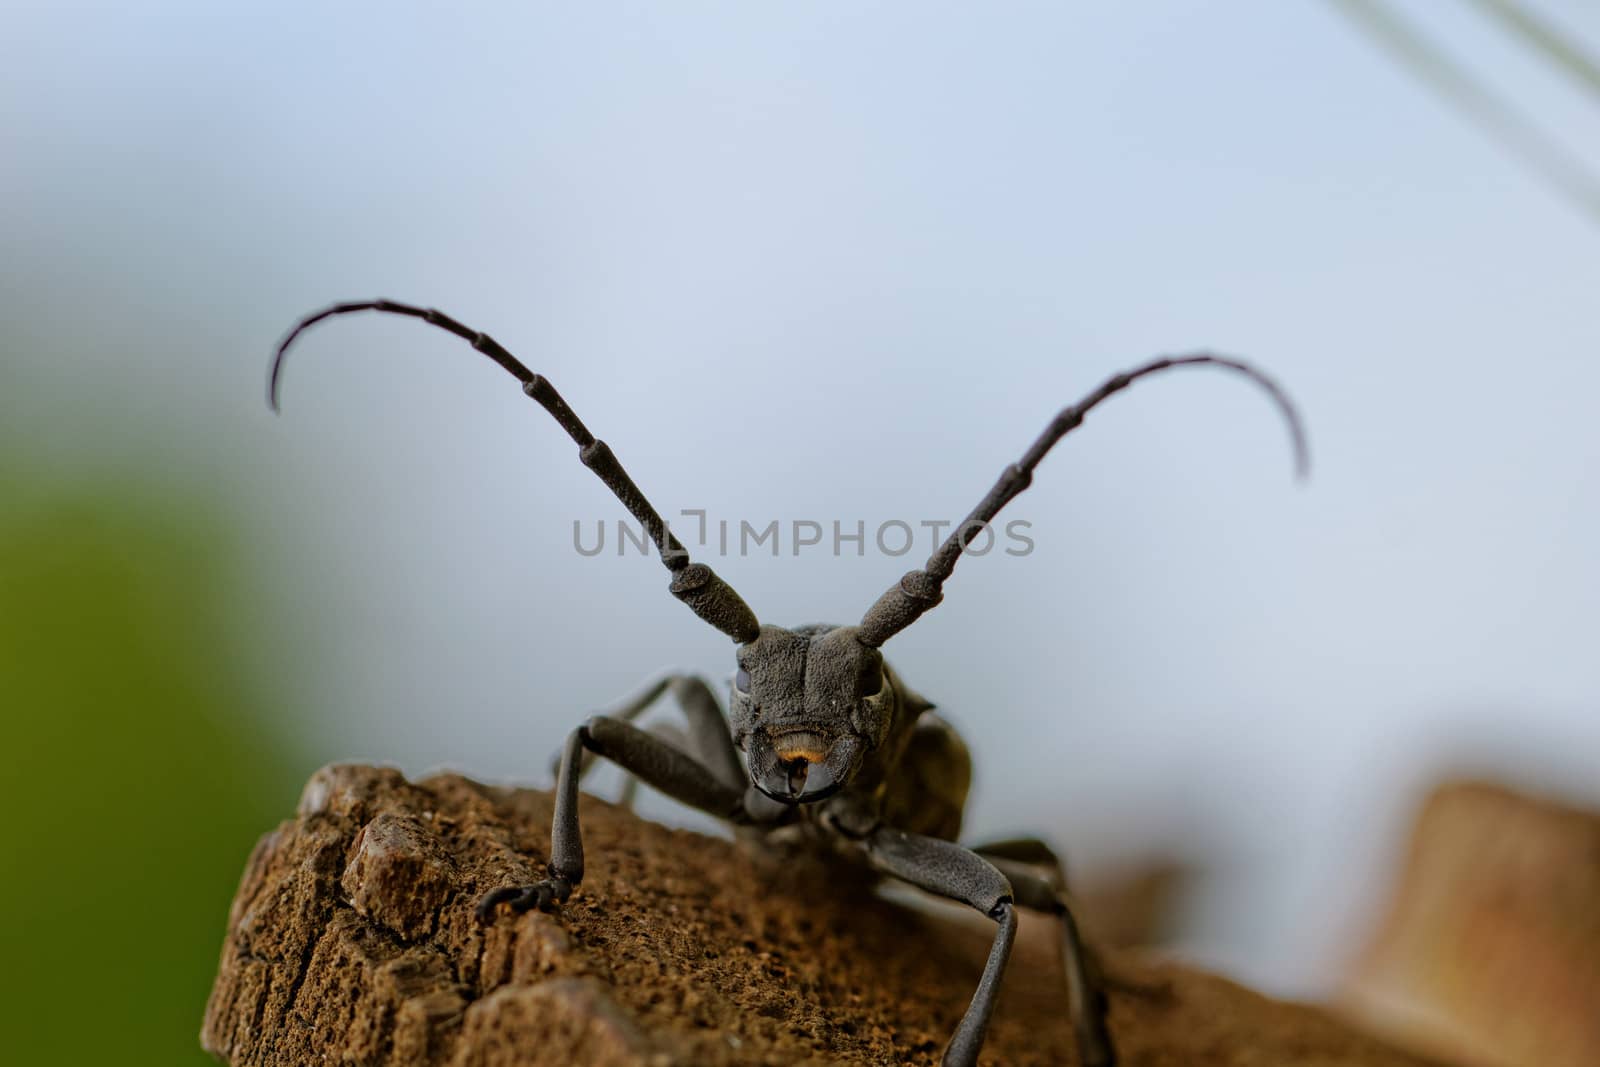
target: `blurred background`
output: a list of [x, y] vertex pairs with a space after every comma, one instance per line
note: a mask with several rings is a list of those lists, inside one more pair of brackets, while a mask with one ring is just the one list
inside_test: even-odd
[[[489, 363], [441, 332], [369, 315], [310, 333], [288, 369], [280, 418], [262, 402], [267, 355], [296, 316], [335, 300], [385, 296], [437, 306], [494, 335], [554, 382], [665, 513], [704, 508], [713, 521], [916, 522], [960, 518], [1062, 405], [1149, 355], [1208, 346], [1254, 359], [1284, 380], [1309, 420], [1315, 473], [1297, 489], [1281, 427], [1260, 395], [1221, 375], [1177, 374], [1135, 387], [1054, 452], [1006, 517], [1030, 521], [1033, 552], [965, 560], [940, 607], [886, 648], [901, 673], [964, 731], [978, 764], [969, 833], [1044, 832], [1089, 882], [1160, 862], [1190, 872], [1171, 930], [1173, 951], [1281, 996], [1328, 997], [1371, 933], [1421, 797], [1440, 778], [1466, 774], [1600, 805], [1599, 561], [1600, 225], [1600, 12], [1580, 1], [1172, 3], [469, 6], [8, 4], [0, 60], [0, 666], [9, 750], [0, 1001], [22, 1062], [204, 1062], [195, 1041], [232, 890], [255, 838], [287, 814], [311, 769], [347, 758], [544, 785], [548, 758], [570, 725], [671, 666], [727, 677], [731, 646], [675, 603], [654, 560], [575, 552], [572, 525], [622, 516], [558, 428]], [[701, 556], [769, 620], [851, 622], [914, 561], [873, 551]], [[104, 1024], [60, 1042], [88, 973]]]

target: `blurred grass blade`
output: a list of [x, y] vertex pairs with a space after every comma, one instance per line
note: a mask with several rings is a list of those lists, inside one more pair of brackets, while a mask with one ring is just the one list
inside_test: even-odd
[[1586, 87], [1596, 99], [1600, 101], [1600, 61], [1589, 55], [1573, 37], [1511, 0], [1469, 0], [1486, 14], [1494, 18], [1522, 38], [1524, 42]]
[[1600, 224], [1600, 184], [1579, 159], [1543, 133], [1486, 87], [1379, 0], [1331, 0], [1334, 6], [1396, 58], [1417, 77], [1426, 82], [1523, 159], [1540, 177], [1596, 222]]

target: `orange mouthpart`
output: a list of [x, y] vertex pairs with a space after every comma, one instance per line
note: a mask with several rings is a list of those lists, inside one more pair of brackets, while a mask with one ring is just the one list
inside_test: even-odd
[[779, 759], [787, 763], [802, 760], [812, 764], [821, 763], [826, 759], [828, 749], [820, 736], [807, 731], [796, 731], [773, 739], [774, 750]]

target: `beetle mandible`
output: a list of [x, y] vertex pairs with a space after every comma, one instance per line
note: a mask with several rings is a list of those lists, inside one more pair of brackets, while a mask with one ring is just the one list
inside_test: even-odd
[[[336, 304], [301, 319], [281, 342], [271, 363], [267, 400], [276, 412], [283, 357], [305, 329], [330, 317], [369, 310], [415, 318], [457, 335], [513, 375], [578, 445], [580, 461], [597, 475], [648, 533], [671, 576], [670, 591], [700, 617], [738, 643], [727, 716], [706, 682], [695, 676], [667, 676], [607, 715], [594, 716], [569, 733], [559, 759], [548, 876], [534, 884], [493, 889], [478, 902], [477, 917], [491, 923], [499, 909], [550, 909], [566, 900], [583, 880], [585, 867], [578, 812], [579, 781], [594, 756], [607, 758], [643, 782], [693, 808], [764, 834], [791, 827], [810, 840], [854, 851], [877, 871], [970, 906], [997, 924], [991, 950], [972, 999], [943, 1052], [944, 1067], [971, 1067], [976, 1063], [1016, 932], [1018, 906], [1054, 915], [1060, 920], [1067, 1000], [1084, 1064], [1111, 1067], [1117, 1058], [1106, 1024], [1106, 996], [1068, 902], [1060, 859], [1043, 840], [1021, 838], [968, 848], [957, 843], [970, 779], [971, 760], [958, 734], [884, 662], [880, 647], [941, 601], [942, 589], [971, 538], [1030, 484], [1037, 464], [1094, 407], [1139, 379], [1176, 367], [1205, 365], [1238, 373], [1264, 389], [1288, 422], [1298, 476], [1309, 469], [1304, 431], [1294, 405], [1275, 381], [1241, 360], [1203, 353], [1161, 358], [1112, 377], [1078, 402], [1062, 410], [919, 569], [906, 574], [869, 607], [857, 625], [763, 626], [733, 588], [687, 552], [605, 443], [594, 436], [545, 377], [534, 373], [494, 339], [434, 310], [380, 299]], [[686, 719], [686, 731], [642, 730], [631, 721], [670, 692]]]

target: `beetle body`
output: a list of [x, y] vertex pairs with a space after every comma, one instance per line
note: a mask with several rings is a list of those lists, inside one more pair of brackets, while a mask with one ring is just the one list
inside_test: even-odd
[[[972, 1067], [976, 1063], [1016, 931], [1017, 907], [1059, 918], [1065, 995], [1084, 1065], [1111, 1067], [1116, 1055], [1106, 1024], [1106, 1001], [1068, 903], [1060, 861], [1049, 845], [1029, 837], [967, 848], [957, 843], [973, 769], [962, 739], [885, 662], [879, 647], [934, 607], [970, 540], [1032, 482], [1034, 470], [1058, 440], [1080, 426], [1090, 410], [1138, 380], [1180, 366], [1215, 366], [1243, 376], [1265, 390], [1288, 421], [1300, 473], [1307, 468], [1307, 452], [1298, 416], [1277, 383], [1239, 360], [1208, 354], [1161, 358], [1114, 377], [1055, 416], [1018, 461], [1007, 466], [985, 496], [920, 569], [907, 573], [867, 609], [858, 625], [764, 626], [735, 590], [685, 550], [606, 444], [593, 435], [547, 379], [533, 372], [496, 341], [435, 310], [380, 299], [333, 305], [300, 321], [281, 342], [269, 372], [269, 402], [275, 408], [284, 355], [306, 328], [330, 317], [367, 310], [416, 318], [467, 341], [517, 379], [578, 446], [579, 456], [648, 532], [671, 576], [669, 590], [699, 617], [737, 642], [737, 663], [725, 713], [703, 680], [668, 675], [606, 715], [595, 716], [570, 732], [559, 759], [548, 875], [534, 884], [496, 887], [479, 901], [478, 918], [489, 923], [500, 911], [556, 908], [582, 883], [585, 867], [578, 807], [579, 781], [596, 756], [613, 761], [636, 778], [691, 806], [768, 837], [798, 837], [856, 856], [883, 874], [966, 904], [996, 923], [995, 938], [974, 996], [944, 1051], [945, 1067]], [[641, 729], [632, 722], [668, 693], [677, 701], [686, 726]]]

